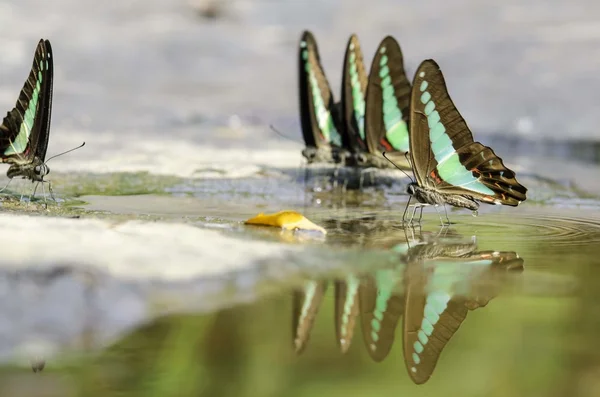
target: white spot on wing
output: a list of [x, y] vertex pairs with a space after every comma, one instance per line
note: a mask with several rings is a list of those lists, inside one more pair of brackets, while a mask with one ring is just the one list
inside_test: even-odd
[[423, 71], [419, 73], [419, 77], [423, 78], [425, 76], [425, 72]]

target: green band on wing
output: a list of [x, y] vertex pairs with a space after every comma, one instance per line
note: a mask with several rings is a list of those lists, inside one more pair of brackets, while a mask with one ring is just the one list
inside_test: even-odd
[[[340, 135], [335, 126], [331, 113], [324, 103], [323, 98], [315, 73], [311, 66], [310, 62], [306, 62], [305, 69], [309, 76], [309, 81], [318, 125], [324, 138], [327, 142], [332, 143], [337, 146], [342, 146], [341, 135]], [[308, 59], [308, 51], [304, 50], [302, 54], [302, 59]]]
[[[38, 101], [41, 88], [42, 74], [41, 69], [38, 73], [38, 78], [27, 108], [23, 116], [23, 121], [20, 127], [19, 133], [4, 152], [4, 156], [20, 154], [26, 150], [35, 119]], [[42, 70], [44, 67], [43, 61], [40, 65]]]
[[350, 66], [350, 73], [352, 92], [352, 96], [354, 113], [359, 131], [359, 135], [363, 141], [365, 138], [365, 128], [364, 124], [365, 112], [365, 102], [359, 78], [358, 69], [356, 63], [356, 55], [354, 51], [354, 46], [352, 45], [351, 49], [352, 51], [349, 58]]
[[[408, 128], [406, 123], [403, 119], [401, 110], [398, 105], [398, 102], [396, 97], [392, 79], [388, 65], [388, 59], [387, 55], [383, 55], [380, 59], [380, 65], [379, 76], [381, 80], [384, 124], [386, 132], [386, 138], [393, 148], [398, 151], [406, 152], [409, 148], [409, 141]], [[387, 51], [383, 46], [380, 51], [383, 54]]]
[[[463, 166], [449, 136], [446, 131], [431, 95], [427, 90], [429, 83], [423, 80], [419, 88], [422, 93], [420, 100], [424, 106], [424, 111], [427, 118], [429, 130], [429, 136], [431, 144], [431, 149], [438, 164], [437, 171], [440, 178], [449, 184], [483, 194], [492, 195], [496, 194], [492, 190], [479, 181], [471, 172]], [[424, 77], [423, 72], [421, 77]]]

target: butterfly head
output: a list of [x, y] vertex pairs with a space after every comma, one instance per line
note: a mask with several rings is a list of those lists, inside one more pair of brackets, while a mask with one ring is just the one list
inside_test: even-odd
[[408, 184], [407, 189], [407, 193], [410, 195], [415, 195], [416, 191], [418, 187], [418, 185], [416, 182], [412, 182]]
[[40, 163], [40, 164], [35, 166], [33, 171], [35, 175], [41, 179], [50, 173], [50, 169], [45, 163], [41, 162]]

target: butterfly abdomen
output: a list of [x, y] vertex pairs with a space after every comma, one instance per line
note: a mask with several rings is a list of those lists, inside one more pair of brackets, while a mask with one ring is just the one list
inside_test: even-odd
[[446, 194], [430, 188], [413, 185], [412, 188], [414, 197], [421, 203], [433, 205], [438, 205], [449, 204], [453, 206], [465, 208], [475, 211], [479, 208], [479, 204], [471, 197], [464, 195]]

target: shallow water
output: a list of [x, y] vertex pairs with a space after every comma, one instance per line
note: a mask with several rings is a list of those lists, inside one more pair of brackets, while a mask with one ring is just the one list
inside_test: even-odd
[[[221, 19], [201, 19], [191, 1], [135, 0], [108, 5], [90, 0], [0, 2], [0, 22], [4, 28], [0, 61], [0, 109], [11, 107], [30, 65], [30, 56], [39, 37], [51, 38], [56, 60], [54, 106], [49, 156], [87, 141], [86, 147], [50, 162], [50, 174], [58, 204], [38, 198], [27, 204], [31, 183], [13, 181], [0, 205], [0, 383], [4, 395], [21, 396], [247, 395], [252, 396], [364, 395], [368, 393], [420, 396], [599, 396], [600, 351], [597, 346], [600, 312], [600, 175], [597, 127], [598, 7], [595, 2], [538, 1], [489, 4], [468, 0], [449, 6], [438, 0], [418, 2], [381, 1], [365, 7], [363, 1], [282, 2], [230, 0]], [[339, 92], [339, 65], [349, 33], [357, 32], [368, 55], [386, 33], [400, 39], [409, 72], [424, 58], [433, 57], [443, 66], [452, 96], [479, 141], [492, 146], [529, 190], [527, 201], [517, 208], [482, 205], [477, 218], [465, 210], [449, 210], [452, 226], [442, 229], [434, 209], [426, 209], [421, 228], [401, 228], [407, 178], [395, 171], [359, 174], [342, 168], [336, 185], [330, 184], [331, 168], [311, 167], [307, 183], [302, 165], [296, 94], [296, 47], [300, 32], [307, 27], [315, 31], [334, 92]], [[244, 226], [242, 222], [258, 213], [294, 209], [328, 230], [328, 235]], [[437, 330], [426, 338], [438, 349], [413, 356], [416, 339], [403, 328], [422, 324], [424, 314]], [[301, 297], [328, 284], [323, 301], [303, 311]], [[335, 284], [357, 292], [362, 301], [336, 299]], [[455, 320], [430, 313], [445, 306]], [[43, 372], [32, 373], [32, 364], [46, 363]], [[379, 343], [390, 348], [386, 355], [371, 347]], [[436, 298], [428, 309], [422, 302], [426, 294]], [[271, 122], [290, 140], [271, 132]], [[448, 340], [442, 350], [439, 334]]]
[[[569, 395], [595, 395], [598, 352], [596, 347], [597, 314], [598, 258], [600, 250], [600, 202], [589, 193], [581, 195], [574, 187], [527, 174], [522, 180], [531, 190], [531, 198], [517, 208], [482, 205], [477, 218], [465, 210], [449, 211], [451, 226], [442, 228], [435, 210], [426, 207], [421, 228], [402, 228], [406, 179], [400, 173], [389, 186], [390, 174], [376, 174], [371, 181], [386, 183], [354, 191], [329, 183], [326, 170], [314, 171], [305, 185], [303, 170], [271, 169], [252, 178], [181, 179], [143, 174], [85, 175], [87, 189], [78, 175], [55, 176], [58, 197], [73, 197], [60, 206], [51, 203], [45, 212], [39, 199], [32, 203], [6, 203], [16, 215], [6, 215], [0, 237], [10, 232], [26, 254], [6, 255], [0, 283], [2, 332], [0, 351], [5, 367], [0, 376], [13, 395], [86, 395], [145, 395], [151, 393], [186, 395], [361, 395], [368, 391], [417, 395], [446, 395], [448, 390], [468, 396]], [[402, 352], [415, 344], [403, 327], [422, 322], [425, 295], [448, 297], [448, 314], [439, 323], [442, 346], [435, 335], [429, 337], [436, 353], [424, 365], [424, 376], [411, 375], [415, 358]], [[240, 224], [258, 212], [284, 209], [296, 209], [329, 231], [326, 237], [308, 232], [289, 232]], [[385, 308], [393, 320], [380, 319], [381, 340], [387, 354], [369, 356], [372, 343], [363, 339], [373, 333], [371, 312], [385, 301], [385, 293], [391, 297]], [[302, 309], [302, 294], [329, 284], [321, 303]], [[358, 294], [344, 308], [343, 289], [336, 295], [335, 283], [343, 282]], [[42, 373], [31, 374], [30, 361], [42, 356], [46, 364]], [[39, 241], [25, 239], [35, 229], [47, 238]], [[66, 215], [62, 226], [49, 221], [56, 215]], [[347, 322], [345, 338], [335, 327]], [[31, 222], [21, 215], [26, 209], [34, 216]]]

